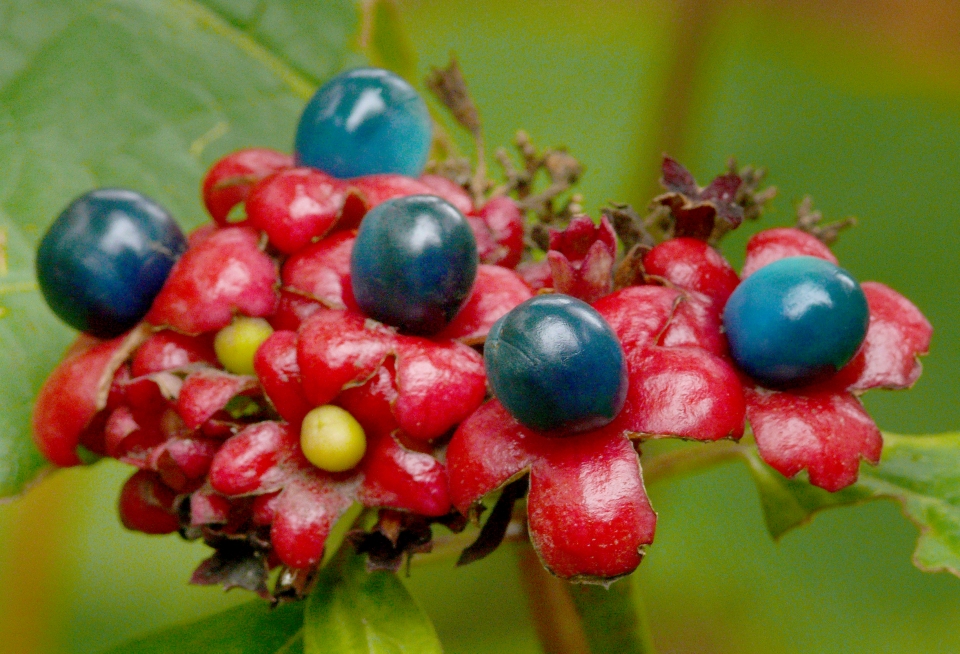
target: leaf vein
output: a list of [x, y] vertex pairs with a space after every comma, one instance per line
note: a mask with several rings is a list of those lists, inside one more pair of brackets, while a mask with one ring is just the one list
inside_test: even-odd
[[287, 650], [295, 643], [297, 639], [302, 637], [304, 630], [302, 626], [295, 631], [281, 646], [280, 648], [276, 650], [274, 654], [283, 654]]
[[[264, 65], [285, 82], [294, 93], [304, 99], [310, 99], [320, 82], [296, 65], [287, 57], [274, 51], [264, 42], [246, 27], [232, 20], [198, 0], [168, 0], [171, 4], [179, 6], [193, 14], [194, 18], [217, 34], [224, 37], [247, 54]], [[258, 20], [261, 12], [257, 11], [251, 21], [251, 28]]]

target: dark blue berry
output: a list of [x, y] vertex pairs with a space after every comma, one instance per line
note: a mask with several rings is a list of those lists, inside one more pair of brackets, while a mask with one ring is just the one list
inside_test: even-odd
[[624, 354], [615, 333], [598, 312], [584, 302], [568, 296], [556, 294], [537, 296], [521, 304], [495, 323], [488, 336], [484, 348], [485, 365], [489, 381], [495, 395], [507, 410], [522, 424], [540, 431], [560, 430], [560, 434], [599, 427], [609, 422], [619, 413], [625, 401], [628, 383]]
[[818, 381], [838, 371], [855, 355], [865, 337], [869, 321], [869, 311], [865, 295], [856, 280], [846, 271], [829, 262], [818, 258], [803, 256], [782, 259], [761, 268], [740, 284], [729, 299], [724, 312], [723, 320], [733, 358], [744, 371], [764, 385], [775, 388], [802, 385]]
[[448, 202], [436, 196], [419, 195], [399, 198], [377, 205], [363, 219], [351, 254], [351, 285], [357, 304], [369, 316], [413, 334], [428, 335], [442, 330], [454, 317], [471, 291], [476, 275], [478, 263], [477, 245], [471, 228], [462, 214]]
[[99, 189], [82, 196], [69, 205], [52, 225], [40, 243], [36, 263], [37, 278], [46, 302], [59, 317], [74, 328], [99, 337], [112, 337], [127, 331], [145, 316], [174, 264], [187, 247], [187, 241], [177, 224], [166, 210], [152, 200], [134, 191], [122, 189]]
[[323, 85], [306, 105], [298, 125], [295, 142], [295, 154], [298, 165], [314, 167], [340, 179], [380, 173], [393, 173], [415, 177], [421, 174], [427, 161], [432, 137], [432, 121], [424, 101], [408, 83], [390, 71], [374, 68], [359, 68], [340, 74]]

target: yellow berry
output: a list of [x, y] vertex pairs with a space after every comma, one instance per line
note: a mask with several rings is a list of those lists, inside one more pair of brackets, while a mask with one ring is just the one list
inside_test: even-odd
[[301, 430], [301, 448], [306, 458], [317, 467], [330, 472], [340, 472], [348, 470], [357, 465], [363, 457], [366, 450], [366, 440], [364, 430], [354, 417], [342, 408], [331, 405], [325, 405], [311, 410], [304, 418]]
[[214, 338], [214, 348], [218, 359], [226, 370], [235, 374], [254, 375], [253, 358], [258, 348], [273, 332], [272, 327], [263, 318], [236, 317], [230, 325], [220, 330]]

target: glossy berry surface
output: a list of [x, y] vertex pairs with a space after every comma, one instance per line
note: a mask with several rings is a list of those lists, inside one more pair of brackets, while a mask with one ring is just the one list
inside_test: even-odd
[[869, 319], [869, 310], [865, 295], [859, 284], [849, 273], [828, 261], [808, 256], [798, 256], [778, 260], [757, 270], [734, 291], [725, 308], [723, 320], [732, 356], [742, 369], [759, 382], [770, 387], [796, 386], [817, 381], [838, 371], [855, 355], [866, 335]]
[[214, 340], [214, 348], [218, 359], [226, 371], [241, 375], [254, 375], [254, 356], [258, 349], [270, 336], [274, 331], [267, 321], [261, 318], [250, 318], [241, 316], [234, 319], [232, 323], [218, 332]]
[[177, 224], [166, 210], [150, 199], [136, 192], [123, 189], [98, 189], [83, 195], [66, 208], [53, 224], [42, 240], [37, 254], [36, 269], [39, 284], [47, 303], [60, 318], [76, 329], [101, 337], [112, 337], [127, 331], [143, 318], [163, 286], [174, 264], [187, 247], [187, 241]]
[[469, 295], [476, 277], [478, 264], [477, 245], [469, 223], [451, 204], [436, 196], [419, 195], [394, 199], [378, 205], [364, 217], [351, 254], [351, 283], [356, 302], [366, 314], [380, 321], [414, 334], [431, 334], [442, 330], [455, 316]]
[[420, 175], [427, 161], [432, 135], [432, 121], [422, 97], [405, 81], [390, 71], [374, 68], [358, 68], [338, 75], [322, 86], [306, 105], [297, 128], [295, 143], [296, 165], [313, 167], [340, 179], [380, 173], [394, 173], [415, 177]]
[[514, 418], [526, 426], [542, 431], [557, 430], [579, 431], [598, 427], [611, 421], [624, 405], [628, 388], [627, 371], [623, 351], [613, 330], [597, 311], [584, 302], [568, 296], [556, 294], [537, 296], [523, 303], [499, 320], [490, 331], [484, 349], [485, 364], [489, 381], [495, 395]]
[[363, 457], [366, 451], [366, 437], [363, 428], [353, 416], [342, 408], [332, 405], [325, 405], [312, 409], [303, 419], [300, 438], [301, 448], [305, 457], [314, 465], [323, 470], [330, 472], [344, 472], [355, 467]]

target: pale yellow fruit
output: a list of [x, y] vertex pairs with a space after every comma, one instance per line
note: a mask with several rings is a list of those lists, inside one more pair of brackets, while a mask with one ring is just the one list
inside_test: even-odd
[[218, 332], [214, 340], [214, 348], [218, 359], [225, 369], [233, 374], [251, 375], [255, 374], [253, 363], [254, 356], [258, 348], [274, 331], [267, 321], [261, 318], [237, 317], [232, 323]]
[[301, 430], [301, 448], [306, 458], [314, 465], [329, 472], [343, 472], [356, 466], [364, 456], [366, 449], [366, 441], [364, 429], [351, 414], [339, 407], [331, 405], [325, 405], [311, 410], [304, 418]]

